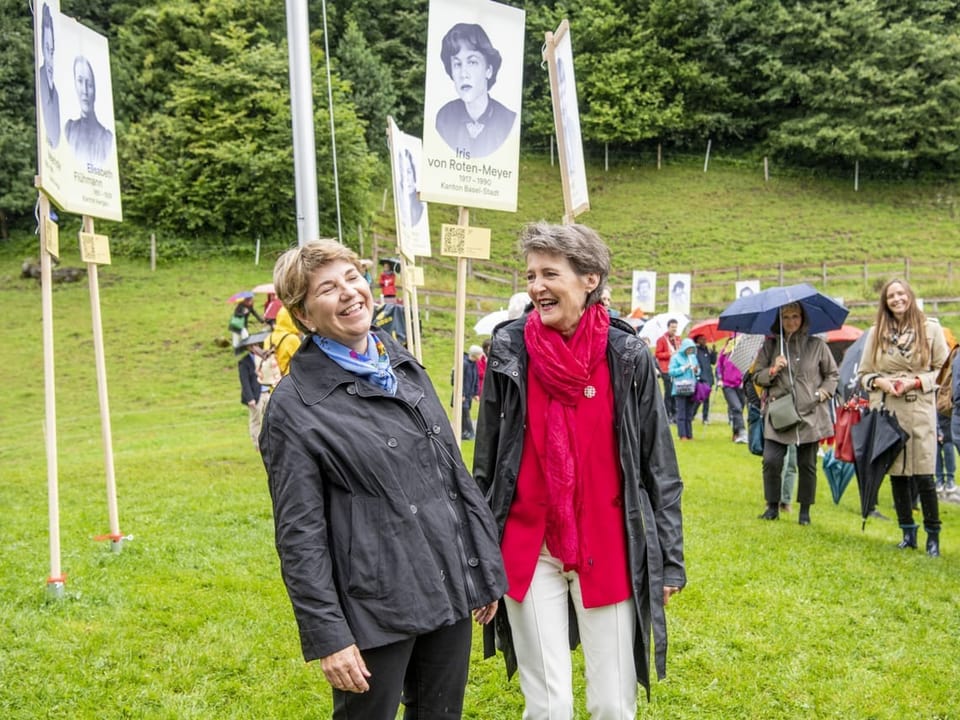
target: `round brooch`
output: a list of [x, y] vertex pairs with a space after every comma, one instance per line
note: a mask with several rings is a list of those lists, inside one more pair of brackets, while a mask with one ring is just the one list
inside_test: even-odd
[[595, 386], [589, 385], [584, 388], [584, 396], [589, 399], [593, 399], [596, 395], [596, 391]]

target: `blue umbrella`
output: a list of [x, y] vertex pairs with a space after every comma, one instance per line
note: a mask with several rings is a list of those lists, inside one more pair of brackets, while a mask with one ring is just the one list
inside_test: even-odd
[[830, 487], [833, 500], [835, 504], [839, 504], [841, 498], [845, 490], [851, 481], [855, 473], [855, 465], [838, 459], [834, 456], [834, 452], [833, 448], [828, 448], [825, 452], [822, 458], [822, 466]]
[[842, 326], [849, 312], [844, 306], [818, 291], [807, 283], [781, 287], [775, 287], [747, 296], [739, 298], [729, 305], [719, 316], [718, 329], [753, 334], [768, 335], [781, 307], [793, 303], [799, 303], [803, 308], [808, 323], [807, 332], [813, 334], [836, 329]]

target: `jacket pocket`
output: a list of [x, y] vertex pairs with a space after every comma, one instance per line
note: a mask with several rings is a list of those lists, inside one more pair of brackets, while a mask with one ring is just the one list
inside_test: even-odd
[[351, 596], [359, 598], [378, 598], [382, 596], [381, 547], [381, 535], [383, 500], [378, 498], [354, 498], [351, 504], [351, 530], [349, 564], [349, 575], [347, 591]]

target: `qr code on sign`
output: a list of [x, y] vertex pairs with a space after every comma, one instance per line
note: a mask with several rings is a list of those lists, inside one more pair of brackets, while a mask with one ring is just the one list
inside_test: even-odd
[[460, 227], [446, 227], [443, 241], [443, 254], [454, 255], [460, 255], [465, 252], [466, 228]]

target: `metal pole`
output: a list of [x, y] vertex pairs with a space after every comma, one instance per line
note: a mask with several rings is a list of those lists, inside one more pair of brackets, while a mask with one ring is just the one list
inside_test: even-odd
[[341, 206], [339, 188], [334, 115], [330, 66], [330, 58], [327, 23], [326, 2], [322, 0], [322, 5], [324, 48], [326, 64], [326, 70], [329, 118], [330, 126], [333, 169], [336, 209], [337, 221], [337, 239], [343, 243], [343, 238], [341, 214]]
[[314, 133], [312, 89], [307, 3], [296, 0], [286, 0], [286, 13], [290, 76], [291, 113], [293, 135], [298, 243], [302, 244], [320, 238], [317, 191], [316, 154]]

